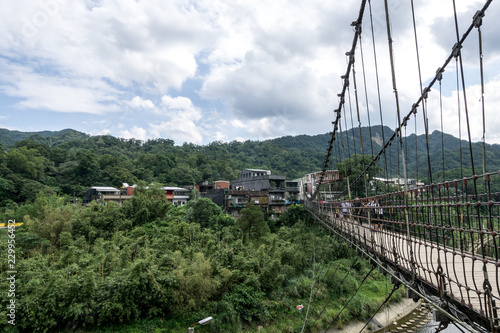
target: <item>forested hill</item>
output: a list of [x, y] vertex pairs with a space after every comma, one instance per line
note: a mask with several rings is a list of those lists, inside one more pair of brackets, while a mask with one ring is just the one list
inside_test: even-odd
[[[237, 178], [238, 172], [246, 168], [260, 168], [272, 170], [273, 174], [282, 174], [291, 179], [322, 169], [330, 134], [289, 136], [264, 141], [228, 142], [230, 143], [214, 142], [204, 146], [189, 144], [175, 146], [173, 140], [161, 139], [142, 141], [121, 139], [110, 136], [92, 136], [69, 129], [57, 132], [50, 131], [31, 133], [0, 129], [0, 142], [3, 146], [0, 151], [0, 206], [12, 201], [21, 202], [33, 199], [39, 189], [80, 196], [91, 185], [119, 186], [124, 182], [131, 184], [141, 181], [161, 183], [167, 185], [192, 185], [205, 180], [232, 180]], [[444, 163], [448, 178], [456, 178], [460, 165], [460, 141], [452, 136], [435, 131], [430, 136], [430, 157], [433, 173], [442, 175], [443, 155], [441, 151], [441, 139], [445, 141], [446, 150]], [[405, 139], [409, 177], [416, 177], [410, 172], [417, 169], [415, 156], [418, 156], [419, 178], [423, 180], [427, 173], [426, 137], [411, 135]], [[361, 128], [364, 154], [378, 153], [385, 142], [394, 132], [389, 128], [378, 126]], [[343, 154], [347, 157], [361, 152], [358, 128], [343, 133], [342, 140], [336, 140], [331, 165], [336, 166]], [[500, 145], [487, 145], [487, 164], [490, 171], [497, 171], [500, 166]], [[386, 157], [390, 175], [397, 174], [398, 145], [392, 145]], [[468, 145], [462, 140], [464, 165], [470, 165]], [[475, 143], [473, 148], [476, 158], [481, 159], [481, 144]], [[342, 150], [341, 141], [345, 144]], [[383, 158], [380, 163], [385, 163]]]
[[0, 128], [0, 144], [5, 148], [7, 148], [15, 145], [15, 143], [22, 140], [29, 139], [37, 141], [37, 142], [46, 144], [53, 147], [65, 142], [74, 141], [84, 140], [88, 139], [90, 135], [70, 129], [66, 129], [59, 131], [52, 131], [30, 132], [22, 132], [13, 130], [9, 130]]

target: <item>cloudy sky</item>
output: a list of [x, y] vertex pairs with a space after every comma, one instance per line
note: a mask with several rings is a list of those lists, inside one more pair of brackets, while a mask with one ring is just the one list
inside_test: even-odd
[[[187, 142], [206, 144], [213, 141], [260, 140], [287, 135], [320, 134], [329, 132], [342, 84], [340, 77], [346, 70], [346, 51], [350, 49], [353, 33], [350, 24], [358, 15], [360, 1], [288, 0], [186, 0], [182, 1], [138, 0], [36, 0], [4, 1], [0, 15], [0, 127], [24, 131], [58, 130], [71, 128], [94, 135], [109, 134], [119, 137], [145, 140], [151, 138], [169, 138], [180, 144]], [[370, 88], [365, 97], [361, 57], [356, 63], [361, 118], [364, 126], [370, 113], [372, 123], [380, 123], [380, 109], [384, 115], [384, 124], [394, 128], [396, 122], [382, 0], [372, 1], [382, 107], [378, 103], [370, 25], [368, 18], [363, 25], [363, 40], [366, 86]], [[415, 0], [422, 76], [425, 86], [447, 57], [456, 38], [451, 1], [423, 1]], [[402, 111], [405, 115], [420, 95], [409, 1], [390, 1], [398, 87]], [[500, 117], [494, 117], [493, 106], [500, 104], [500, 33], [498, 28], [499, 6], [495, 1], [487, 11], [482, 29], [486, 77], [487, 141], [500, 143]], [[474, 140], [481, 139], [480, 99], [477, 32], [473, 31], [472, 38], [463, 51], [470, 104]], [[457, 136], [458, 128], [456, 74], [453, 61], [443, 81], [444, 130]], [[482, 7], [484, 0], [456, 0], [461, 30], [470, 24], [473, 13]], [[441, 127], [438, 94], [429, 99], [430, 127]]]

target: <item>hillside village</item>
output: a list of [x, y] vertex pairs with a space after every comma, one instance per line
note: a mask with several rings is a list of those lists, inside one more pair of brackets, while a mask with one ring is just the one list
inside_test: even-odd
[[[185, 205], [190, 198], [191, 191], [196, 190], [203, 197], [209, 198], [227, 213], [233, 216], [238, 216], [239, 211], [249, 203], [261, 207], [266, 213], [277, 214], [284, 213], [289, 205], [302, 203], [306, 197], [310, 197], [315, 191], [321, 172], [310, 173], [299, 179], [289, 180], [283, 175], [273, 175], [271, 170], [255, 169], [245, 169], [239, 172], [239, 178], [231, 181], [220, 180], [211, 182], [205, 181], [194, 186], [184, 187], [175, 187], [169, 186], [161, 187], [168, 201], [174, 205], [181, 206]], [[84, 205], [92, 201], [105, 203], [111, 201], [121, 204], [132, 197], [137, 186], [123, 183], [121, 188], [98, 186], [93, 186], [87, 190]], [[323, 186], [320, 192], [320, 199], [330, 200], [339, 193], [338, 189], [344, 178], [338, 170], [327, 170], [322, 182]], [[401, 180], [396, 178], [388, 180], [380, 178], [376, 180], [402, 186]], [[424, 183], [412, 181], [414, 185], [420, 186]]]

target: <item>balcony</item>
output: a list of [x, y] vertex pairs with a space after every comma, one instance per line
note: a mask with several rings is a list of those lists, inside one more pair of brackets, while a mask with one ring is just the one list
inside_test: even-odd
[[133, 196], [129, 195], [109, 194], [104, 194], [100, 196], [102, 197], [101, 198], [106, 201], [110, 200], [115, 201], [119, 201], [128, 200]]

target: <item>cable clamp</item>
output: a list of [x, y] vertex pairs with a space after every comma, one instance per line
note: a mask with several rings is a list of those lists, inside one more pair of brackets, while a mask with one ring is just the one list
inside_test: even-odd
[[417, 105], [416, 103], [412, 105], [412, 113], [416, 115], [417, 113], [418, 103]]
[[460, 50], [462, 47], [463, 46], [459, 43], [457, 43], [453, 46], [452, 50], [452, 53], [453, 57], [457, 58], [460, 54]]
[[439, 67], [436, 72], [436, 77], [438, 81], [441, 81], [443, 76], [444, 69], [440, 67]]
[[428, 98], [428, 94], [431, 90], [431, 88], [430, 87], [426, 87], [423, 91], [422, 97], [424, 98], [422, 99], [426, 99]]
[[485, 16], [484, 11], [479, 10], [479, 11], [476, 12], [473, 18], [473, 21], [474, 27], [479, 28], [482, 24], [482, 18]]

